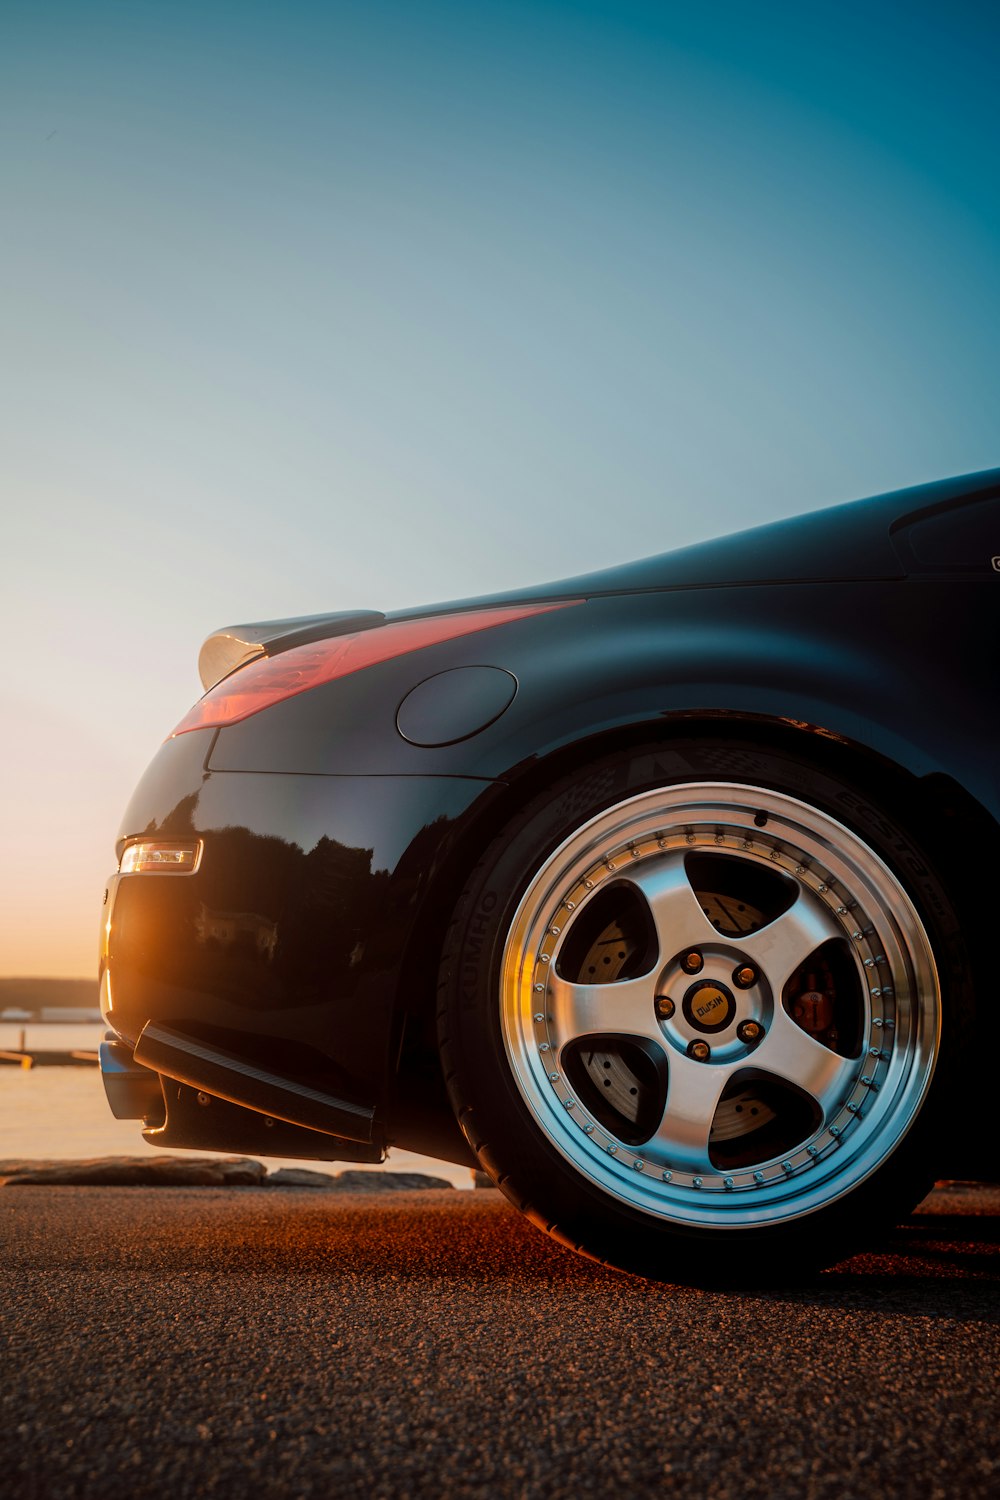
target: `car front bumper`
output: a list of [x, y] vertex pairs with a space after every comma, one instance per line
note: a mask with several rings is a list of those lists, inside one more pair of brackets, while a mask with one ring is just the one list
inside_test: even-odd
[[[470, 778], [422, 776], [328, 776], [207, 771], [210, 730], [167, 740], [137, 790], [120, 829], [119, 850], [134, 838], [200, 841], [200, 857], [193, 872], [115, 874], [108, 883], [102, 926], [100, 968], [103, 1015], [121, 1042], [109, 1044], [107, 1077], [114, 1111], [143, 1108], [149, 1135], [165, 1144], [221, 1144], [234, 1133], [188, 1121], [182, 1141], [169, 1124], [185, 1113], [185, 1091], [256, 1115], [271, 1122], [261, 1150], [268, 1149], [278, 1126], [320, 1129], [373, 1153], [385, 1147], [401, 1027], [433, 975], [414, 978], [422, 932], [435, 919], [436, 879], [453, 854], [460, 828], [494, 784]], [[168, 1140], [162, 1137], [149, 1077], [178, 1085], [165, 1088]], [[325, 1116], [317, 1098], [343, 1107]]]

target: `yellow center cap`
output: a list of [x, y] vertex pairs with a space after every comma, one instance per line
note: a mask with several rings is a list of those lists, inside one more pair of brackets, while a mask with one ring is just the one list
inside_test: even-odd
[[693, 1007], [697, 1020], [703, 1024], [711, 1026], [718, 1024], [728, 1010], [728, 997], [716, 986], [705, 986], [699, 994]]
[[689, 1022], [698, 1029], [707, 1032], [716, 1032], [725, 1028], [734, 1017], [736, 1008], [732, 995], [724, 986], [711, 981], [703, 981], [691, 987], [685, 998], [684, 1011]]

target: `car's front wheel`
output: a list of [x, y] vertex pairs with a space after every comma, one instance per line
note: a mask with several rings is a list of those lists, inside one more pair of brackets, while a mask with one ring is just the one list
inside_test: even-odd
[[483, 1166], [513, 1201], [558, 1239], [604, 1260], [669, 1279], [786, 1275], [838, 1257], [908, 1211], [931, 1184], [942, 1014], [938, 953], [958, 943], [957, 922], [926, 861], [902, 830], [854, 789], [782, 753], [702, 741], [615, 755], [549, 789], [488, 849], [461, 897], [442, 962], [439, 1017], [443, 1065], [456, 1114]]

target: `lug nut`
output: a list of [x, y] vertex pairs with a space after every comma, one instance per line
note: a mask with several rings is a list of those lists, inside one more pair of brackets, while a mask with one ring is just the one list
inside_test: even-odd
[[655, 998], [655, 1012], [658, 1019], [662, 1021], [668, 1020], [672, 1018], [675, 1012], [675, 1005], [672, 999], [666, 995], [657, 995]]
[[682, 968], [689, 974], [695, 974], [701, 971], [704, 961], [701, 953], [693, 949], [682, 957], [681, 964]]
[[745, 965], [738, 968], [734, 971], [733, 978], [735, 983], [739, 988], [746, 989], [751, 987], [757, 983], [757, 973], [750, 965]]
[[709, 1044], [702, 1040], [694, 1040], [688, 1044], [687, 1052], [689, 1056], [698, 1061], [706, 1061], [710, 1058], [711, 1052]]
[[764, 1033], [763, 1027], [758, 1022], [751, 1020], [744, 1020], [737, 1028], [737, 1037], [745, 1043], [754, 1043], [759, 1041]]

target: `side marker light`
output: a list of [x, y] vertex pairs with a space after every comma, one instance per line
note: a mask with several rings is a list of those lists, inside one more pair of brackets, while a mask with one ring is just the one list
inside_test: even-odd
[[200, 861], [202, 845], [201, 840], [184, 842], [140, 841], [128, 845], [123, 852], [119, 867], [119, 874], [186, 874], [195, 872]]

